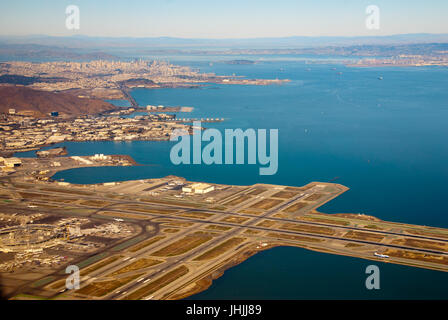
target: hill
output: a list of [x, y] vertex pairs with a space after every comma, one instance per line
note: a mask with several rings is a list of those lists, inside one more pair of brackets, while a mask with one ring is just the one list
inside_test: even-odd
[[0, 87], [0, 113], [7, 113], [9, 109], [13, 108], [18, 112], [25, 112], [23, 111], [33, 112], [36, 117], [46, 116], [51, 112], [56, 111], [63, 115], [75, 116], [89, 114], [97, 114], [116, 109], [114, 105], [98, 99], [81, 98], [67, 93], [56, 93], [36, 90], [21, 86], [15, 86], [5, 85]]

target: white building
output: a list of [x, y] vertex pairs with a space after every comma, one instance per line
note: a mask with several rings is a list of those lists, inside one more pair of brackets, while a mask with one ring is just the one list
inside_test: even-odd
[[204, 183], [194, 183], [183, 187], [182, 190], [183, 192], [190, 193], [204, 194], [214, 190], [216, 188], [212, 185], [211, 185]]
[[91, 160], [108, 160], [112, 157], [109, 156], [106, 156], [103, 154], [95, 154], [95, 155], [90, 157]]

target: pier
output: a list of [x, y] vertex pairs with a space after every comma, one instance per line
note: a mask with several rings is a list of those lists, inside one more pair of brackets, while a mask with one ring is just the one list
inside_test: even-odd
[[224, 118], [179, 118], [175, 120], [176, 122], [191, 123], [189, 122], [199, 121], [205, 123], [219, 122], [223, 122], [224, 120]]

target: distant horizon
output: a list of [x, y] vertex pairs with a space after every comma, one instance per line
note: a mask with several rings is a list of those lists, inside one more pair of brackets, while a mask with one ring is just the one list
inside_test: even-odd
[[[448, 10], [448, 0], [429, 0], [424, 3], [401, 0], [346, 0], [342, 1], [328, 0], [282, 0], [272, 1], [266, 0], [226, 1], [192, 0], [188, 1], [172, 0], [131, 0], [126, 2], [121, 0], [49, 0], [43, 1], [23, 0], [1, 4], [0, 14], [0, 31], [2, 35], [25, 36], [31, 34], [44, 34], [54, 36], [86, 35], [96, 37], [131, 37], [135, 38], [166, 37], [189, 39], [241, 39], [303, 37], [342, 37], [383, 36], [399, 34], [416, 34], [420, 33], [439, 34], [448, 33], [448, 25], [445, 15]], [[78, 13], [76, 27], [67, 27], [68, 17], [72, 16], [73, 5]], [[377, 27], [367, 27], [368, 17], [373, 16], [370, 6], [377, 8], [374, 20], [379, 22]]]
[[230, 40], [252, 40], [275, 39], [302, 38], [382, 38], [400, 36], [448, 36], [448, 32], [434, 33], [420, 32], [422, 33], [396, 33], [380, 35], [300, 35], [278, 36], [269, 36], [247, 37], [234, 37], [224, 38], [200, 37], [165, 36], [163, 35], [157, 36], [130, 36], [94, 35], [83, 34], [63, 35], [39, 34], [25, 34], [21, 35], [9, 34], [0, 34], [0, 37], [21, 38], [43, 37], [56, 38], [96, 38], [119, 39], [171, 39], [194, 40], [217, 40], [221, 41]]

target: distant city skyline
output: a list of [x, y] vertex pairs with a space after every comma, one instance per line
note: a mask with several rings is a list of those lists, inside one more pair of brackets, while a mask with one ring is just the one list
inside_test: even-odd
[[[149, 1], [137, 0], [124, 1], [114, 0], [45, 0], [39, 1], [23, 0], [19, 2], [2, 3], [0, 13], [0, 35], [23, 35], [42, 34], [56, 36], [82, 35], [112, 37], [163, 37], [196, 38], [250, 38], [304, 36], [374, 36], [416, 33], [448, 33], [448, 23], [444, 14], [448, 11], [448, 0], [431, 0], [424, 2], [397, 0], [378, 0], [374, 1], [356, 0], [339, 1], [335, 0], [304, 1], [282, 0], [277, 1], [253, 0], [239, 1], [233, 0], [214, 2], [202, 0], [153, 0]], [[80, 10], [80, 30], [67, 30], [65, 8], [70, 5], [77, 5]], [[380, 10], [380, 30], [371, 30], [366, 28], [365, 21], [367, 17], [366, 8], [370, 5], [376, 5]]]

